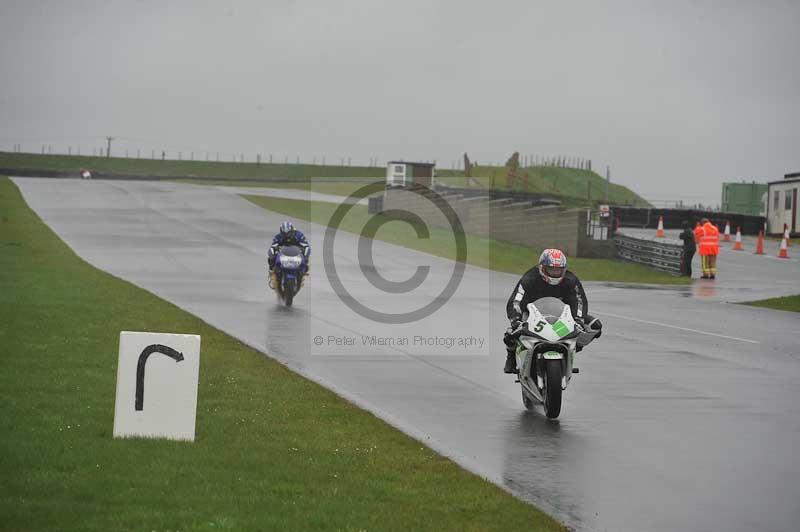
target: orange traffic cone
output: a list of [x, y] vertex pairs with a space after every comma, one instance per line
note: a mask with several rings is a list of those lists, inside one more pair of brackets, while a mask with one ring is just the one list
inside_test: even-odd
[[758, 236], [757, 245], [756, 249], [755, 254], [762, 255], [764, 254], [763, 241], [763, 231], [759, 231]]
[[743, 250], [741, 235], [740, 229], [738, 226], [737, 229], [733, 250]]
[[[723, 240], [726, 241], [730, 241], [731, 239], [731, 231], [729, 221], [726, 221], [726, 224], [724, 230], [724, 235]], [[733, 248], [736, 249], [738, 248]]]
[[663, 224], [663, 216], [659, 216], [658, 227], [657, 226], [656, 237], [659, 238], [663, 238], [665, 235]]
[[787, 239], [783, 238], [780, 246], [779, 251], [777, 256], [780, 258], [784, 258], [788, 259]]

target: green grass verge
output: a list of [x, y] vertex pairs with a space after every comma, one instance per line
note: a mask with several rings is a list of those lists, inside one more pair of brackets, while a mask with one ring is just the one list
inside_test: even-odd
[[[560, 530], [558, 523], [365, 412], [154, 295], [92, 267], [76, 256], [25, 204], [13, 183], [0, 177], [0, 373], [0, 529], [25, 531], [204, 530]], [[192, 333], [203, 336], [196, 443], [182, 443], [158, 440], [112, 438], [118, 334], [122, 330]]]
[[[597, 259], [569, 258], [569, 268], [585, 281], [600, 281], [682, 285], [690, 282], [688, 278], [675, 276], [650, 269], [640, 265], [613, 260]], [[468, 252], [466, 262], [472, 265], [510, 273], [523, 273], [537, 261], [541, 250], [472, 235], [466, 235]], [[443, 229], [430, 229], [428, 239], [420, 239], [411, 225], [404, 222], [384, 224], [376, 235], [377, 239], [454, 260], [456, 253], [456, 246], [452, 233]], [[248, 200], [266, 209], [283, 214], [295, 219], [300, 219], [327, 226], [338, 205], [331, 203], [281, 199], [264, 196], [244, 195]], [[367, 221], [373, 217], [364, 206], [354, 206], [342, 221], [340, 229], [354, 233], [360, 233]], [[388, 222], [390, 218], [378, 214]]]
[[800, 295], [794, 295], [792, 296], [780, 297], [744, 303], [744, 304], [754, 306], [794, 312], [800, 312]]
[[88, 168], [94, 171], [138, 175], [151, 175], [185, 177], [214, 177], [227, 179], [244, 178], [285, 178], [290, 179], [351, 177], [362, 178], [383, 178], [386, 171], [384, 167], [371, 167], [297, 164], [259, 164], [253, 163], [162, 160], [128, 158], [52, 155], [0, 152], [0, 168], [70, 171], [77, 173], [82, 168]]

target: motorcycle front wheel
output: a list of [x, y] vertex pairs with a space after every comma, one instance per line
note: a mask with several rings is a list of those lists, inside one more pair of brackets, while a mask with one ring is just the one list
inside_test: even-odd
[[561, 382], [562, 378], [562, 365], [561, 360], [548, 360], [546, 364], [544, 380], [544, 408], [547, 419], [555, 419], [560, 415], [562, 394]]
[[287, 307], [292, 307], [293, 300], [295, 293], [295, 281], [292, 279], [286, 279], [284, 286], [284, 302]]

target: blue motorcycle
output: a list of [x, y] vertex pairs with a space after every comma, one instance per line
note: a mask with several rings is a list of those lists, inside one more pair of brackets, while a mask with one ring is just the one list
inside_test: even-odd
[[288, 245], [280, 248], [275, 258], [274, 275], [270, 280], [270, 287], [274, 289], [278, 295], [278, 298], [288, 307], [292, 306], [293, 300], [300, 289], [307, 270], [307, 263], [305, 255], [300, 247], [292, 245]]

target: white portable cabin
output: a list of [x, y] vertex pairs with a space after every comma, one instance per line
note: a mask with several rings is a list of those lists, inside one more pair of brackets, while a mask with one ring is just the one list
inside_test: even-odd
[[800, 232], [800, 216], [798, 216], [798, 202], [800, 198], [800, 172], [785, 175], [783, 180], [768, 182], [767, 211], [767, 231], [771, 234], [783, 234], [785, 224], [793, 234]]
[[433, 189], [435, 176], [435, 164], [431, 163], [396, 161], [390, 161], [387, 166], [386, 181], [387, 187], [400, 187], [407, 188], [416, 185], [421, 185]]

